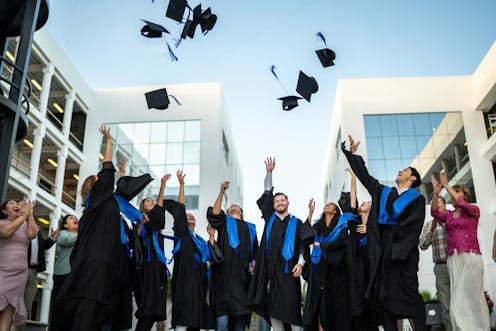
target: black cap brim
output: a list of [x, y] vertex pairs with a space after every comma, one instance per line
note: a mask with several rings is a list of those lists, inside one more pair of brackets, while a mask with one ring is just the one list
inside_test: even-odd
[[312, 77], [310, 77], [305, 74], [301, 71], [300, 71], [296, 90], [303, 98], [309, 102], [310, 102], [311, 98], [311, 95], [317, 92], [318, 90], [318, 85], [316, 80]]
[[132, 200], [135, 196], [139, 194], [153, 179], [149, 174], [145, 174], [137, 177], [127, 176], [120, 177], [116, 185], [116, 189], [115, 193], [123, 198], [128, 201]]
[[336, 57], [336, 56], [335, 52], [328, 48], [324, 48], [324, 49], [317, 50], [315, 51], [323, 67], [327, 67], [335, 65], [334, 61]]
[[164, 87], [163, 89], [160, 89], [153, 91], [145, 93], [145, 97], [147, 102], [148, 108], [149, 109], [156, 108], [154, 109], [164, 110], [168, 108], [170, 102], [168, 96], [167, 91]]
[[284, 97], [278, 98], [278, 100], [282, 100], [282, 106], [283, 110], [288, 111], [289, 111], [297, 107], [298, 105], [298, 100], [302, 99], [301, 97], [295, 96], [288, 96]]
[[162, 26], [158, 24], [144, 20], [143, 20], [146, 24], [141, 30], [141, 34], [146, 37], [149, 38], [160, 38], [162, 35], [162, 33], [166, 33], [169, 34], [169, 31]]
[[185, 0], [170, 0], [167, 9], [166, 13], [166, 17], [170, 18], [178, 22], [182, 23], [182, 20], [184, 16], [185, 8], [186, 10], [187, 1]]

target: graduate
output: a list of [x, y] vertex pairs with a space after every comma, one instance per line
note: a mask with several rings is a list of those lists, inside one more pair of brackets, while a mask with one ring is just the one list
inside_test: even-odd
[[368, 284], [365, 293], [365, 298], [373, 304], [380, 304], [384, 310], [384, 330], [389, 331], [397, 331], [397, 320], [411, 318], [415, 331], [423, 331], [426, 327], [426, 321], [424, 304], [421, 296], [418, 291], [418, 279], [417, 275], [419, 258], [418, 242], [425, 216], [425, 198], [415, 190], [421, 183], [421, 178], [416, 169], [409, 167], [399, 171], [396, 181], [397, 187], [391, 188], [381, 184], [369, 174], [361, 156], [355, 154], [359, 144], [349, 135], [350, 145], [350, 151], [346, 150], [343, 142], [342, 149], [353, 171], [372, 197], [372, 204], [367, 225], [367, 242], [370, 267]]
[[112, 163], [112, 148], [110, 130], [104, 126], [100, 126], [100, 132], [105, 138], [105, 148], [102, 169], [97, 176], [89, 176], [83, 185], [82, 194], [86, 202], [86, 207], [79, 222], [78, 237], [71, 256], [71, 270], [61, 290], [59, 297], [69, 314], [74, 314], [73, 330], [99, 330], [103, 328], [122, 329], [131, 329], [131, 288], [129, 281], [128, 258], [121, 242], [121, 223], [119, 205], [113, 194], [115, 169]]
[[230, 324], [236, 331], [242, 331], [249, 325], [250, 317], [250, 309], [246, 304], [247, 295], [249, 284], [254, 267], [258, 246], [255, 224], [244, 221], [242, 208], [238, 205], [232, 204], [227, 210], [227, 214], [221, 209], [222, 201], [225, 192], [229, 187], [229, 181], [221, 184], [220, 191], [213, 206], [208, 208], [207, 217], [209, 224], [218, 232], [217, 243], [223, 257], [223, 263], [213, 264], [211, 270], [210, 305], [216, 317], [216, 331], [227, 331]]
[[196, 224], [194, 216], [190, 213], [186, 214], [185, 205], [184, 180], [185, 174], [178, 170], [177, 175], [180, 184], [178, 201], [170, 200], [164, 200], [165, 209], [174, 217], [174, 226], [173, 224], [174, 235], [179, 239], [179, 243], [175, 247], [173, 274], [171, 286], [172, 288], [172, 327], [177, 331], [186, 331], [186, 329], [213, 329], [215, 324], [213, 317], [207, 302], [208, 282], [208, 268], [207, 264], [210, 255], [208, 244], [199, 236], [194, 231]]
[[306, 226], [297, 218], [288, 212], [289, 201], [286, 195], [282, 193], [273, 194], [272, 179], [272, 172], [276, 164], [274, 158], [269, 157], [265, 162], [267, 175], [264, 182], [265, 190], [257, 202], [265, 222], [265, 227], [257, 257], [254, 273], [248, 295], [248, 302], [258, 314], [265, 317], [272, 325], [274, 331], [284, 331], [284, 323], [290, 324], [293, 331], [302, 330], [301, 301], [301, 287], [300, 278], [304, 264], [304, 247], [312, 243], [314, 235], [310, 225], [306, 222]]
[[142, 214], [142, 223], [138, 228], [138, 232], [144, 255], [144, 260], [136, 274], [136, 288], [135, 293], [138, 310], [135, 315], [139, 319], [135, 331], [150, 331], [155, 321], [161, 321], [166, 319], [167, 285], [167, 280], [168, 274], [166, 265], [167, 263], [164, 253], [163, 239], [160, 232], [165, 226], [165, 210], [163, 207], [163, 197], [167, 182], [172, 175], [167, 174], [162, 177], [158, 195], [156, 201], [151, 198], [146, 198], [141, 201], [139, 210]]
[[[306, 255], [308, 260], [304, 269], [304, 276], [308, 283], [303, 320], [307, 330], [351, 330], [351, 317], [349, 309], [348, 280], [347, 282], [346, 259], [347, 234], [346, 221], [335, 203], [330, 202], [325, 205], [321, 216], [313, 226], [315, 236], [311, 253]], [[309, 203], [309, 213], [305, 223], [311, 224], [312, 218], [316, 204], [312, 198]]]

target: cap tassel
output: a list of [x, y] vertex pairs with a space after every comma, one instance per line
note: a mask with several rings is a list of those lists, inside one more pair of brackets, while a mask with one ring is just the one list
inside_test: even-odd
[[271, 67], [271, 71], [274, 76], [278, 81], [279, 83], [286, 93], [287, 94], [289, 94], [287, 90], [282, 83], [276, 73], [275, 70], [276, 69], [275, 65], [272, 65]]
[[173, 98], [177, 105], [180, 106], [182, 105], [179, 101], [175, 96], [169, 94], [169, 97]]
[[170, 46], [166, 41], [169, 53], [170, 56], [172, 61], [174, 62], [178, 61], [178, 57], [175, 55]]
[[323, 41], [325, 46], [327, 46], [325, 37], [324, 36], [321, 32], [317, 32], [316, 35], [317, 37]]

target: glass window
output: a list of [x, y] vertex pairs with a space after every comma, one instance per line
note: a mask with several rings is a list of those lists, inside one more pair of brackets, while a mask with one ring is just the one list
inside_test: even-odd
[[367, 155], [369, 160], [382, 159], [384, 159], [384, 154], [382, 142], [382, 138], [367, 138]]
[[429, 116], [428, 114], [416, 114], [413, 116], [413, 121], [414, 125], [415, 135], [426, 135], [428, 136], [432, 135], [433, 130], [432, 129], [430, 125]]
[[394, 115], [382, 115], [380, 118], [382, 132], [382, 136], [396, 136], [398, 135], [398, 131], [396, 123], [396, 116]]
[[407, 136], [403, 137], [399, 137], [399, 142], [401, 149], [401, 158], [410, 160], [416, 157], [417, 153], [418, 154], [416, 146], [416, 141], [414, 136]]
[[187, 164], [196, 163], [200, 163], [200, 143], [198, 142], [186, 142], [188, 143], [184, 143], [184, 163]]
[[137, 144], [144, 143], [149, 143], [150, 139], [150, 123], [136, 123], [134, 129], [134, 136], [133, 143]]
[[367, 119], [364, 124], [365, 126], [365, 133], [367, 138], [370, 137], [380, 137], [381, 135], [380, 116], [374, 115], [370, 115], [366, 116]]
[[399, 135], [412, 136], [416, 135], [415, 134], [414, 125], [413, 115], [411, 114], [398, 114], [397, 116], [396, 114], [397, 122], [397, 123], [400, 128], [401, 132], [399, 132]]
[[181, 164], [183, 161], [183, 143], [168, 143], [167, 146], [167, 150], [166, 159], [168, 164], [173, 164], [173, 163], [177, 164]]
[[383, 148], [385, 155], [388, 155], [388, 158], [401, 158], [401, 152], [399, 142], [399, 137], [397, 136], [390, 136], [392, 137], [388, 137], [383, 140], [383, 144], [384, 148]]
[[150, 152], [148, 160], [149, 162], [147, 163], [155, 165], [160, 164], [165, 164], [167, 148], [166, 150], [166, 144], [160, 144], [156, 143], [158, 144], [150, 144], [149, 147]]
[[177, 122], [169, 122], [168, 124], [167, 141], [170, 142], [178, 142], [183, 141], [184, 137], [184, 122], [180, 121], [175, 121]]
[[150, 143], [158, 143], [165, 142], [167, 139], [167, 122], [153, 122], [152, 124], [151, 122], [150, 135]]
[[201, 121], [187, 121], [186, 123], [185, 121], [184, 137], [184, 141], [200, 141], [201, 137], [201, 129], [200, 124], [201, 126]]

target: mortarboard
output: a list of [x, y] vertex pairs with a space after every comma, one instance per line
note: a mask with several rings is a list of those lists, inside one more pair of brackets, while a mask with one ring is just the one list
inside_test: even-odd
[[278, 100], [282, 100], [282, 106], [283, 110], [288, 111], [292, 110], [293, 109], [298, 106], [298, 100], [303, 98], [296, 96], [288, 96], [284, 97], [278, 98]]
[[141, 30], [141, 34], [146, 37], [149, 38], [158, 38], [162, 37], [162, 33], [170, 34], [169, 33], [169, 31], [162, 26], [158, 24], [144, 20], [143, 20], [146, 24]]
[[170, 103], [169, 98], [169, 96], [174, 99], [178, 106], [182, 104], [177, 100], [177, 98], [172, 95], [168, 95], [167, 91], [164, 87], [163, 89], [160, 89], [145, 93], [145, 97], [147, 102], [148, 108], [149, 109], [155, 108], [156, 109], [163, 110], [167, 109]]
[[203, 12], [201, 8], [201, 3], [192, 10], [188, 5], [188, 9], [193, 13], [193, 18], [189, 20], [189, 14], [180, 37], [184, 39], [187, 37], [193, 38], [197, 27], [200, 24], [202, 32], [205, 36], [215, 25], [217, 20], [217, 16], [212, 13], [210, 7]]
[[301, 71], [300, 71], [296, 90], [303, 98], [309, 102], [310, 102], [311, 96], [313, 94], [317, 92], [318, 90], [318, 85], [316, 80], [312, 77], [310, 77], [305, 74]]
[[153, 179], [149, 174], [145, 174], [137, 177], [129, 176], [124, 176], [119, 178], [116, 185], [116, 189], [115, 193], [123, 198], [128, 201], [132, 200], [135, 196], [139, 194]]
[[336, 57], [335, 52], [328, 48], [324, 48], [324, 49], [317, 50], [315, 51], [323, 67], [335, 66], [334, 65], [334, 61]]
[[170, 0], [167, 9], [166, 13], [166, 17], [170, 18], [180, 23], [182, 23], [182, 21], [187, 4], [187, 0]]
[[204, 35], [210, 31], [215, 25], [217, 20], [217, 16], [213, 14], [210, 8], [210, 7], [205, 10], [205, 11], [201, 13], [200, 20], [200, 24], [202, 32]]
[[324, 36], [321, 32], [317, 32], [316, 36], [321, 39], [326, 47], [315, 51], [323, 67], [327, 67], [335, 65], [334, 64], [334, 60], [336, 59], [336, 55], [334, 51], [328, 48], [327, 47], [326, 40]]

